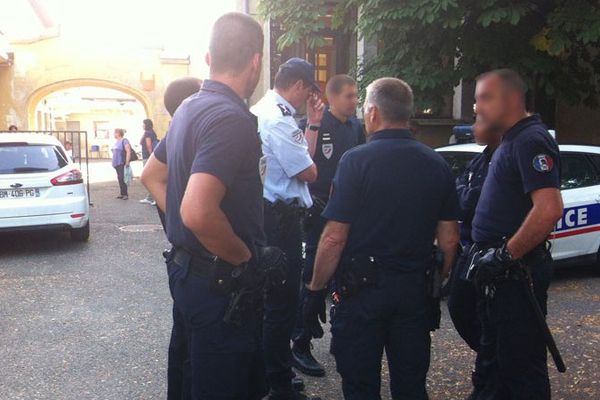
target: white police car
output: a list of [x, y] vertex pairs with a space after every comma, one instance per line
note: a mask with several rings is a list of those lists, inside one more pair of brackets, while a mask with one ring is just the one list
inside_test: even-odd
[[89, 202], [82, 175], [60, 142], [52, 136], [39, 134], [13, 134], [1, 133], [0, 138], [0, 232], [28, 230], [50, 230], [57, 229], [70, 231], [71, 237], [74, 241], [87, 241], [89, 237]]
[[[555, 261], [574, 263], [594, 263], [599, 261], [600, 251], [600, 147], [579, 145], [560, 145], [561, 171], [561, 192], [564, 204], [564, 214], [549, 238], [552, 244], [552, 255]], [[463, 172], [467, 164], [476, 154], [481, 152], [484, 147], [473, 143], [442, 147], [436, 149], [450, 165], [453, 173], [457, 176]]]

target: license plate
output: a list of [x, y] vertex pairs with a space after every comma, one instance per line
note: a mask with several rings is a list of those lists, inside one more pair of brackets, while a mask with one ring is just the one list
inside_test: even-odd
[[33, 198], [40, 197], [40, 190], [37, 188], [28, 188], [26, 189], [0, 189], [0, 199], [12, 199], [29, 198]]

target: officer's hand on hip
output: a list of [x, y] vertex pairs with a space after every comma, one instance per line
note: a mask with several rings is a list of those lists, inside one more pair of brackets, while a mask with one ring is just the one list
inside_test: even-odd
[[327, 292], [327, 289], [313, 290], [307, 287], [307, 293], [303, 304], [302, 313], [302, 317], [305, 327], [313, 338], [319, 338], [323, 337], [324, 333], [319, 320], [323, 323], [326, 323], [326, 305], [325, 300]]
[[490, 248], [478, 259], [477, 264], [478, 267], [488, 267], [505, 268], [515, 263], [515, 261], [510, 254], [506, 248], [505, 243], [503, 246]]

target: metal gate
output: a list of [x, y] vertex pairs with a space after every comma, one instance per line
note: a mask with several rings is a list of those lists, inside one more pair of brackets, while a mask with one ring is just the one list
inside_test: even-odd
[[83, 167], [85, 164], [86, 188], [90, 205], [92, 205], [90, 190], [89, 169], [89, 152], [88, 135], [87, 131], [47, 130], [20, 130], [15, 132], [7, 131], [0, 131], [0, 134], [4, 133], [23, 134], [37, 134], [50, 135], [55, 137], [67, 148], [67, 144], [70, 143], [71, 147], [70, 155], [75, 163], [79, 165], [79, 169], [83, 172]]

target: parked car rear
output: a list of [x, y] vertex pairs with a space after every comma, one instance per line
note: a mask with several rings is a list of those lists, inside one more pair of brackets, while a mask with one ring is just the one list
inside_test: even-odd
[[39, 134], [18, 134], [0, 134], [0, 231], [43, 230], [69, 230], [74, 241], [86, 241], [89, 237], [89, 201], [81, 172], [73, 162], [60, 142], [52, 136]]

